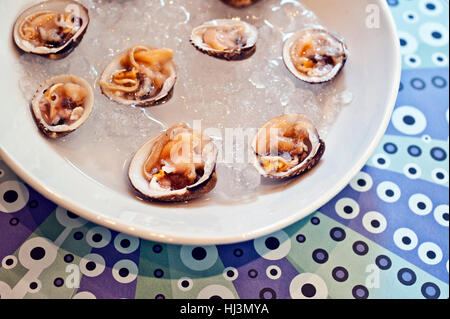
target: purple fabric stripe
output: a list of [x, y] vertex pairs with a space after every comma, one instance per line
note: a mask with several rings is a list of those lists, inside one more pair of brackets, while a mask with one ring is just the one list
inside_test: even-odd
[[94, 294], [97, 299], [107, 299], [111, 298], [118, 299], [122, 298], [127, 299], [134, 299], [137, 282], [137, 278], [131, 282], [126, 284], [118, 282], [112, 275], [113, 266], [119, 261], [124, 259], [133, 261], [139, 268], [139, 258], [140, 250], [139, 248], [132, 253], [128, 254], [123, 254], [116, 250], [114, 243], [114, 239], [118, 233], [111, 230], [111, 241], [104, 248], [93, 248], [91, 251], [92, 254], [100, 254], [105, 260], [106, 269], [97, 277], [90, 277], [83, 275], [80, 284], [79, 292], [84, 291], [88, 291]]
[[0, 212], [0, 260], [6, 256], [14, 253], [21, 245], [42, 223], [55, 209], [56, 205], [45, 198], [27, 185], [29, 192], [29, 200], [26, 206], [17, 212], [13, 213], [4, 213]]

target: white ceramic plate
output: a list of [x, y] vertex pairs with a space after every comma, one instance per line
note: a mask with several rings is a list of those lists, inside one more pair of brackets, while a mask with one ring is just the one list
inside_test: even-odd
[[[0, 110], [0, 155], [21, 178], [49, 199], [89, 220], [113, 229], [151, 240], [181, 244], [222, 244], [247, 240], [268, 234], [291, 224], [313, 212], [342, 190], [367, 161], [383, 135], [388, 124], [396, 98], [400, 79], [400, 51], [394, 23], [385, 0], [358, 1], [350, 0], [303, 0], [303, 4], [313, 11], [327, 28], [334, 31], [344, 37], [351, 53], [350, 58], [343, 72], [337, 80], [339, 86], [349, 89], [355, 95], [352, 103], [341, 110], [340, 114], [326, 136], [327, 150], [320, 164], [312, 173], [302, 177], [299, 181], [272, 192], [264, 192], [251, 201], [225, 205], [210, 199], [176, 206], [151, 204], [139, 200], [130, 192], [125, 178], [119, 172], [118, 185], [108, 184], [107, 179], [98, 179], [96, 175], [87, 173], [69, 161], [70, 147], [57, 151], [47, 139], [37, 132], [26, 101], [17, 86], [22, 72], [18, 67], [18, 54], [11, 40], [11, 29], [18, 13], [34, 1], [2, 0], [0, 6], [2, 17], [0, 21], [0, 65], [2, 72], [0, 87], [2, 102]], [[78, 155], [89, 156], [94, 159], [104, 151], [99, 144], [98, 154], [84, 154], [81, 148]], [[104, 174], [116, 173], [105, 170]]]

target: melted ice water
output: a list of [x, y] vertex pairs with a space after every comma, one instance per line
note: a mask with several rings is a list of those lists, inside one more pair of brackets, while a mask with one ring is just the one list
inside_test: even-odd
[[[75, 132], [57, 141], [49, 141], [59, 153], [85, 174], [105, 185], [122, 192], [128, 191], [127, 169], [130, 158], [143, 143], [161, 131], [182, 120], [189, 124], [201, 120], [202, 128], [216, 128], [222, 131], [226, 128], [258, 128], [270, 119], [285, 113], [303, 113], [310, 117], [318, 129], [321, 136], [325, 137], [342, 107], [351, 102], [353, 93], [338, 88], [335, 84], [309, 85], [293, 77], [284, 65], [282, 58], [283, 41], [296, 31], [305, 27], [321, 23], [313, 13], [294, 0], [266, 0], [244, 9], [234, 9], [217, 0], [79, 0], [89, 9], [90, 24], [82, 42], [67, 58], [55, 61], [28, 54], [21, 55], [19, 62], [23, 70], [23, 76], [18, 84], [26, 100], [31, 100], [33, 94], [42, 82], [53, 76], [68, 73], [83, 77], [93, 86], [95, 93], [95, 105], [91, 116], [83, 126]], [[149, 108], [126, 107], [112, 102], [101, 94], [97, 82], [103, 70], [113, 56], [136, 44], [141, 44], [174, 49], [174, 58], [178, 68], [178, 77], [173, 96], [167, 103]], [[256, 26], [259, 31], [256, 53], [247, 60], [230, 62], [210, 57], [197, 51], [189, 42], [191, 30], [204, 22], [219, 18], [239, 18]], [[261, 179], [255, 169], [246, 163], [224, 163], [219, 161], [217, 168], [219, 181], [215, 190], [207, 196], [214, 198], [219, 202], [236, 202], [253, 198], [260, 192]], [[220, 147], [224, 136], [212, 136]], [[246, 145], [234, 145], [236, 150], [246, 149]], [[248, 140], [234, 142], [243, 144]]]

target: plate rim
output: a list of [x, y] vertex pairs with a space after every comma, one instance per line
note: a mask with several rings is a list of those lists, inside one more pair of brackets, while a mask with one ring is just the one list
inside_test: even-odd
[[21, 179], [39, 193], [54, 203], [71, 211], [83, 218], [94, 223], [116, 231], [124, 233], [147, 240], [171, 244], [190, 245], [219, 245], [230, 244], [255, 239], [272, 233], [282, 229], [314, 213], [316, 209], [320, 208], [338, 194], [341, 190], [345, 188], [354, 176], [360, 171], [370, 158], [386, 132], [397, 99], [401, 76], [402, 67], [400, 45], [398, 40], [398, 31], [392, 14], [387, 3], [382, 0], [377, 0], [377, 4], [382, 8], [381, 10], [386, 16], [386, 22], [394, 41], [393, 48], [396, 59], [395, 69], [393, 71], [394, 84], [387, 100], [387, 107], [382, 122], [372, 140], [361, 157], [355, 163], [351, 169], [347, 171], [337, 184], [330, 188], [319, 198], [312, 202], [307, 206], [315, 208], [308, 209], [309, 213], [305, 214], [298, 211], [292, 214], [287, 218], [281, 220], [276, 223], [243, 234], [210, 238], [200, 237], [195, 238], [175, 235], [166, 235], [153, 232], [149, 228], [133, 225], [132, 227], [122, 220], [118, 218], [100, 218], [98, 213], [92, 212], [81, 203], [77, 203], [69, 199], [65, 199], [40, 182], [22, 166], [0, 145], [0, 154], [1, 158]]

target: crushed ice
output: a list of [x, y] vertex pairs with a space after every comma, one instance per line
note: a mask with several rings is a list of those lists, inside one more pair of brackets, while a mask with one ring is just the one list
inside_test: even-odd
[[[78, 0], [89, 9], [91, 21], [84, 39], [71, 55], [55, 62], [34, 55], [21, 55], [19, 62], [24, 71], [19, 87], [27, 101], [43, 81], [58, 74], [69, 73], [85, 78], [95, 89], [95, 107], [90, 119], [75, 135], [54, 144], [64, 152], [63, 143], [70, 143], [71, 147], [81, 149], [87, 154], [96, 152], [96, 144], [102, 143], [102, 148], [111, 150], [117, 163], [112, 169], [111, 176], [125, 175], [123, 164], [139, 146], [152, 136], [179, 121], [190, 123], [201, 118], [203, 126], [220, 128], [247, 127], [257, 128], [270, 119], [284, 113], [303, 113], [309, 116], [323, 135], [333, 123], [342, 108], [353, 100], [353, 94], [347, 90], [341, 92], [332, 84], [314, 86], [303, 83], [293, 77], [284, 66], [281, 56], [283, 40], [297, 30], [307, 26], [321, 24], [314, 13], [303, 7], [299, 1], [267, 0], [245, 9], [239, 10], [226, 6], [218, 0], [201, 1], [197, 0]], [[96, 83], [108, 61], [116, 54], [138, 43], [174, 49], [176, 62], [178, 66], [178, 79], [172, 99], [167, 104], [145, 109], [117, 105], [102, 95]], [[195, 50], [189, 43], [190, 31], [196, 26], [211, 19], [236, 17], [253, 24], [260, 30], [256, 53], [249, 59], [237, 62], [227, 62], [209, 57]], [[249, 164], [235, 163], [218, 163], [219, 182], [215, 193], [232, 201], [249, 198], [256, 194], [261, 178]], [[74, 165], [91, 175], [95, 175], [82, 160], [76, 158]], [[112, 154], [97, 154], [97, 161], [111, 160]]]

